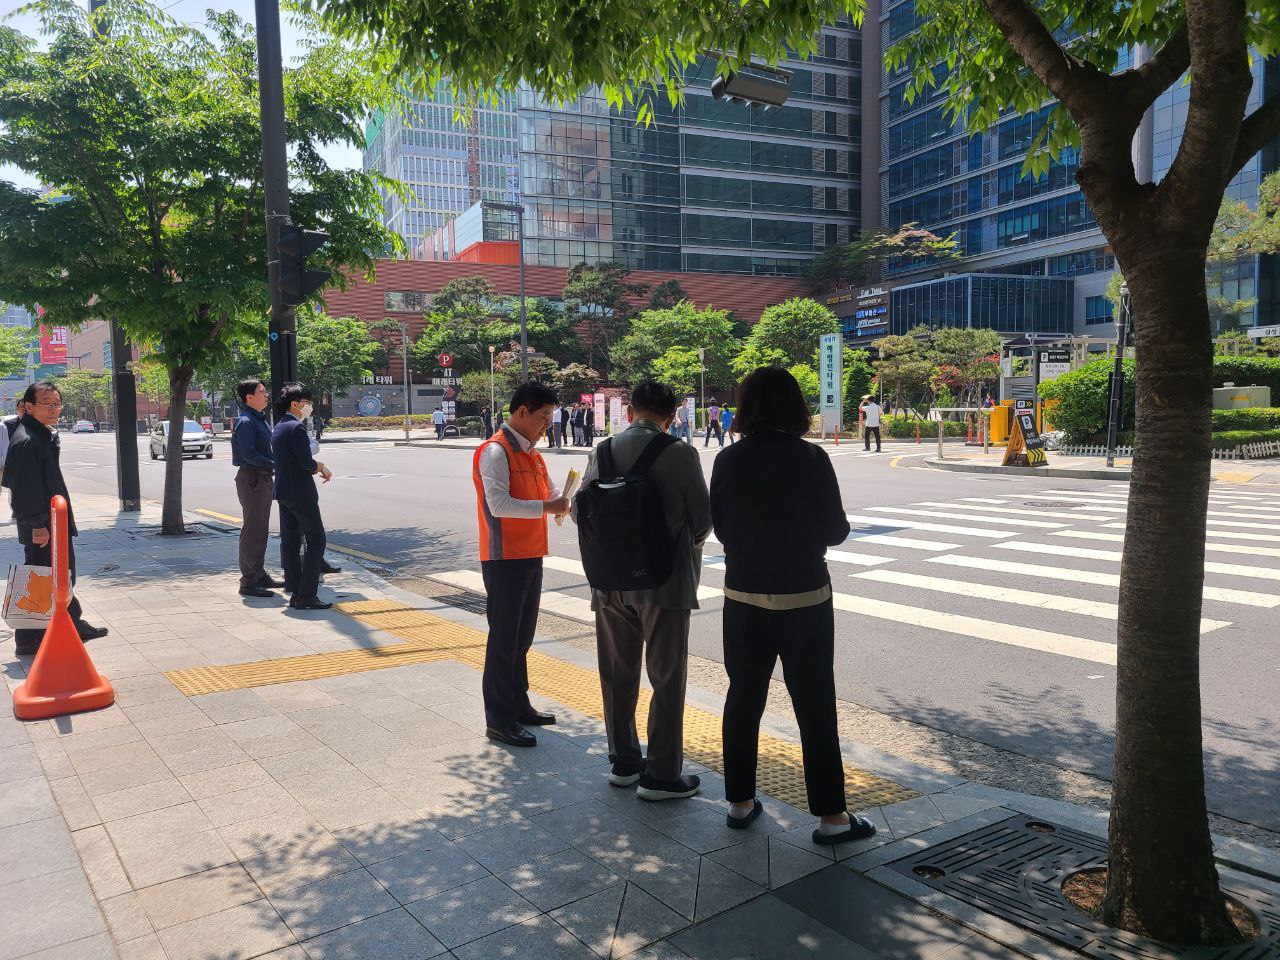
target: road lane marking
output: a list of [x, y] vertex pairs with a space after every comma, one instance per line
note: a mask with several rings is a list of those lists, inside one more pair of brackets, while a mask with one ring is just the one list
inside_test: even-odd
[[1045, 510], [985, 506], [955, 503], [925, 501], [918, 504], [923, 506], [940, 507], [947, 507], [998, 514], [1002, 516], [1010, 514], [1077, 520], [1108, 520], [1110, 516], [1091, 516], [1087, 514], [1056, 512]]
[[1210, 511], [1210, 518], [1206, 521], [1208, 525], [1249, 529], [1271, 530], [1280, 531], [1280, 523], [1265, 523], [1232, 521], [1220, 519], [1214, 519], [1215, 516], [1228, 516], [1231, 514], [1220, 514], [1214, 511]]
[[[1280, 515], [1272, 516], [1268, 514], [1260, 514], [1239, 510], [1230, 511], [1209, 509], [1207, 513], [1209, 524], [1264, 529], [1280, 529]], [[1127, 508], [1098, 505], [1076, 508], [1082, 510], [1095, 510], [1107, 513], [1116, 513], [1123, 514], [1127, 513]], [[1222, 518], [1237, 518], [1241, 520], [1260, 520], [1273, 519], [1274, 523], [1236, 522]], [[1106, 519], [1101, 516], [1095, 519]]]
[[242, 525], [243, 521], [241, 517], [233, 516], [202, 508], [196, 508], [193, 512], [238, 525]]
[[[950, 554], [945, 556], [927, 558], [927, 562], [950, 565], [970, 570], [977, 570], [1043, 577], [1049, 579], [1072, 581], [1111, 587], [1119, 587], [1120, 575], [1103, 572]], [[1256, 607], [1273, 608], [1280, 606], [1280, 595], [1205, 586], [1203, 596], [1207, 599]]]
[[[1271, 557], [1280, 557], [1280, 548], [1262, 547], [1213, 541], [1206, 541], [1206, 549], [1212, 551]], [[1123, 542], [1125, 538], [1123, 534], [1115, 534], [1092, 531], [1081, 531], [1068, 530], [1064, 531], [1053, 531], [1052, 535], [1102, 541]]]
[[[381, 564], [393, 564], [394, 560], [341, 545], [328, 541], [325, 549]], [[242, 518], [233, 516], [202, 508], [195, 508], [193, 512], [242, 526], [243, 522]]]
[[837, 593], [832, 596], [835, 609], [859, 615], [953, 634], [980, 641], [997, 643], [1114, 666], [1116, 662], [1116, 646], [1112, 644], [978, 618], [925, 609], [878, 599]]
[[942, 524], [892, 517], [885, 517], [848, 514], [847, 518], [850, 523], [859, 523], [882, 528], [898, 528], [915, 529], [937, 533], [967, 535], [993, 539], [1016, 536], [1019, 531], [998, 530]]
[[[586, 585], [586, 576], [584, 567], [580, 560], [554, 555], [549, 555], [544, 558], [544, 567], [573, 575], [582, 577]], [[699, 600], [711, 599], [721, 596], [721, 590], [699, 585], [697, 595]], [[706, 563], [706, 567], [723, 569], [723, 563]], [[570, 598], [575, 600], [581, 598]]]
[[1009, 501], [1001, 499], [976, 497], [967, 497], [965, 498], [958, 498], [961, 502], [968, 502], [990, 504], [1007, 504]]
[[[870, 511], [900, 514], [911, 516], [935, 517], [945, 519], [975, 520], [984, 519], [967, 514], [946, 511], [924, 510], [896, 507], [882, 507], [878, 506], [865, 508]], [[1012, 526], [1047, 529], [1054, 529], [1061, 528], [1064, 524], [1053, 522], [1046, 522], [1007, 518], [1002, 517], [998, 522], [1006, 526]]]
[[[594, 621], [594, 613], [590, 610], [590, 600], [551, 591], [543, 591], [540, 596], [539, 603], [540, 608], [568, 618], [589, 622]], [[458, 570], [427, 573], [428, 576], [440, 582], [482, 595], [487, 595], [482, 575], [478, 571], [462, 569]]]
[[883, 534], [870, 534], [859, 536], [854, 532], [849, 542], [863, 543], [934, 552], [944, 550], [959, 549], [959, 544]]
[[[992, 545], [997, 548], [1051, 555], [1070, 556], [1114, 562], [1119, 562], [1122, 557], [1121, 551], [1113, 551], [1074, 547], [1056, 544], [1046, 544], [1012, 541]], [[1205, 561], [1205, 572], [1221, 573], [1236, 576], [1241, 576], [1280, 581], [1280, 570], [1260, 568], [1253, 566]]]

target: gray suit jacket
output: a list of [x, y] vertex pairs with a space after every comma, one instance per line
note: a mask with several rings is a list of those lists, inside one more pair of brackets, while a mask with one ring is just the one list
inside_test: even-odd
[[[649, 606], [673, 609], [693, 609], [699, 606], [697, 595], [702, 566], [702, 547], [712, 528], [708, 488], [704, 478], [698, 453], [688, 444], [676, 443], [663, 452], [653, 464], [649, 473], [661, 493], [670, 530], [675, 534], [677, 555], [672, 575], [661, 587], [642, 591], [626, 591], [615, 595], [621, 602], [637, 606]], [[657, 426], [646, 420], [637, 420], [610, 440], [616, 469], [625, 472], [633, 465], [649, 442], [661, 433]], [[598, 476], [597, 453], [593, 449], [582, 479], [583, 488]], [[609, 592], [593, 590], [592, 609], [597, 609], [610, 598]], [[576, 501], [572, 511], [576, 520]]]

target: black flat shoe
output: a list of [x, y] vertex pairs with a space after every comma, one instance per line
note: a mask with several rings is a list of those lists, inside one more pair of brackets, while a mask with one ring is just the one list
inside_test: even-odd
[[726, 814], [726, 823], [729, 828], [739, 830], [745, 829], [761, 816], [763, 809], [762, 805], [758, 799], [755, 798], [752, 810], [745, 817], [736, 817], [729, 813]]
[[107, 627], [95, 627], [86, 623], [76, 624], [76, 630], [83, 644], [92, 640], [105, 637], [110, 633]]
[[275, 594], [264, 586], [257, 586], [253, 587], [241, 587], [238, 594], [245, 597], [262, 598], [270, 598], [275, 597]]
[[700, 791], [700, 778], [694, 775], [685, 775], [673, 781], [658, 781], [646, 772], [640, 778], [637, 790], [637, 796], [644, 800], [654, 802], [670, 799], [681, 799], [695, 796]]
[[517, 747], [536, 747], [537, 740], [533, 734], [519, 726], [509, 728], [502, 728], [486, 727], [486, 737], [492, 740]]
[[38, 652], [39, 646], [38, 644], [34, 646], [18, 646], [15, 651], [15, 655], [20, 657], [25, 656], [33, 656]]
[[535, 710], [518, 716], [518, 721], [521, 725], [528, 726], [547, 726], [556, 724], [556, 716], [550, 713], [540, 712]]
[[329, 609], [334, 605], [330, 602], [322, 601], [316, 597], [303, 598], [295, 597], [289, 601], [289, 606], [297, 610], [325, 610]]
[[264, 575], [259, 582], [259, 586], [270, 589], [271, 588], [275, 588], [277, 589], [285, 586], [284, 580], [278, 580], [268, 575]]
[[826, 846], [834, 846], [842, 843], [867, 839], [875, 835], [876, 827], [872, 822], [861, 816], [851, 816], [847, 830], [833, 834], [823, 834], [817, 829], [813, 830], [812, 839], [815, 844]]
[[332, 564], [326, 560], [323, 560], [321, 567], [321, 572], [325, 574], [335, 574], [341, 572], [342, 568]]

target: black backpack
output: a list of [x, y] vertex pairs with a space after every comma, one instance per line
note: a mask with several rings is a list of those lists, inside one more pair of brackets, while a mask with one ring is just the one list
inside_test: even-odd
[[613, 461], [610, 438], [601, 442], [597, 454], [598, 476], [577, 495], [577, 521], [581, 557], [588, 581], [593, 588], [606, 591], [646, 590], [662, 586], [670, 577], [674, 567], [675, 539], [668, 527], [664, 505], [658, 488], [646, 475], [653, 463], [669, 446], [680, 441], [664, 432], [651, 440], [627, 474], [619, 475]]

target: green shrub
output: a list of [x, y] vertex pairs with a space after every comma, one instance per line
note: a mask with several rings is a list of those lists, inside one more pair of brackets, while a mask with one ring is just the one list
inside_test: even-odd
[[[1070, 442], [1085, 442], [1105, 430], [1108, 416], [1107, 391], [1109, 375], [1113, 367], [1113, 358], [1100, 357], [1077, 369], [1040, 384], [1039, 393], [1041, 399], [1052, 402], [1053, 406], [1048, 415], [1053, 426], [1063, 431]], [[1123, 402], [1123, 422], [1131, 429], [1135, 422], [1135, 369], [1133, 359], [1124, 359], [1125, 387]]]
[[1280, 408], [1255, 407], [1223, 410], [1213, 410], [1212, 415], [1212, 425], [1214, 432], [1261, 430], [1267, 430], [1280, 427]]
[[1213, 448], [1217, 450], [1234, 449], [1246, 444], [1268, 441], [1275, 441], [1280, 440], [1280, 429], [1271, 429], [1269, 430], [1233, 430], [1213, 434]]
[[[901, 439], [915, 439], [917, 425], [922, 440], [937, 439], [937, 421], [893, 417], [882, 419], [882, 433], [885, 437]], [[968, 426], [964, 421], [944, 421], [945, 435], [949, 437], [968, 436]], [[856, 419], [849, 429], [856, 432]]]
[[[382, 430], [403, 428], [404, 422], [404, 415], [397, 416], [362, 416], [334, 418], [326, 423], [325, 429], [338, 431], [347, 430]], [[411, 426], [415, 428], [432, 427], [432, 420], [430, 415], [420, 415], [416, 414], [411, 416]]]
[[1271, 388], [1273, 403], [1280, 399], [1280, 358], [1256, 356], [1215, 356], [1213, 363], [1214, 386], [1220, 386], [1228, 382], [1241, 386], [1266, 386]]

